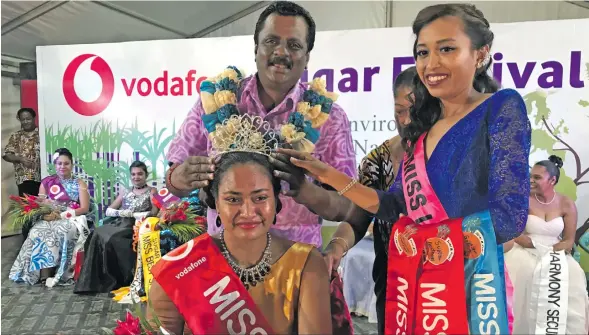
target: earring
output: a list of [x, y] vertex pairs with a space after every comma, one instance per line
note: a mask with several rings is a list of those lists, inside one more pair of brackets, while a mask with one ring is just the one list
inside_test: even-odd
[[220, 228], [222, 224], [221, 221], [221, 220], [219, 216], [217, 216], [216, 221], [216, 225], [219, 229]]
[[480, 60], [477, 65], [477, 68], [480, 68], [486, 66], [490, 60], [490, 53], [489, 53], [485, 55], [484, 59]]

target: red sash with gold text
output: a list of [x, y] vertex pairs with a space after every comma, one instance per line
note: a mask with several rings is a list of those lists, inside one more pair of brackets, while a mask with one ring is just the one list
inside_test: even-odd
[[162, 287], [183, 316], [188, 326], [194, 334], [272, 334], [273, 332], [269, 324], [237, 276], [233, 271], [210, 236], [205, 233], [163, 256], [161, 260], [153, 266], [151, 270], [155, 279]]
[[[405, 154], [402, 176], [403, 188], [406, 203], [408, 218], [403, 217], [394, 225], [389, 247], [385, 328], [387, 334], [469, 334], [468, 328], [465, 289], [463, 251], [462, 219], [448, 220], [448, 216], [429, 181], [425, 165], [425, 152], [423, 143], [426, 133], [417, 142], [412, 155]], [[406, 229], [410, 227], [413, 242], [409, 242], [413, 255], [409, 255], [403, 246], [406, 242], [398, 238]], [[404, 286], [400, 285], [400, 278], [406, 278], [408, 283]], [[398, 293], [401, 287], [405, 288], [404, 296]], [[398, 303], [406, 300], [406, 304]], [[404, 319], [406, 323], [400, 322]]]

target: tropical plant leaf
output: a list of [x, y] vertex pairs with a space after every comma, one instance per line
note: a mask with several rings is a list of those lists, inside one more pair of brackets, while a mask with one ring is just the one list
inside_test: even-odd
[[162, 225], [162, 229], [168, 229], [178, 238], [179, 242], [183, 244], [200, 235], [205, 231], [204, 227], [198, 224], [192, 223], [175, 223], [168, 225]]

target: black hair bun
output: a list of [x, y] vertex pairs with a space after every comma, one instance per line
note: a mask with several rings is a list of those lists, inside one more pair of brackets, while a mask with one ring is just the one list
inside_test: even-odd
[[59, 148], [55, 150], [55, 153], [58, 153], [60, 155], [72, 155], [71, 151], [69, 149], [65, 148]]
[[213, 210], [217, 210], [216, 209], [215, 199], [212, 193], [211, 186], [210, 187], [210, 182], [209, 185], [202, 189], [199, 193], [199, 200], [203, 203], [209, 208]]
[[557, 168], [562, 168], [563, 164], [563, 160], [559, 157], [555, 155], [552, 155], [547, 159], [557, 166]]

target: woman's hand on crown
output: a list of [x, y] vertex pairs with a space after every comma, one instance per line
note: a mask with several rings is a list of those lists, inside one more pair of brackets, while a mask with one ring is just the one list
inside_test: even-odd
[[314, 157], [310, 153], [305, 153], [290, 149], [285, 149], [281, 148], [277, 149], [277, 153], [286, 155], [290, 157], [290, 162], [296, 166], [302, 168], [306, 170], [308, 175], [320, 182], [326, 184], [330, 184], [327, 182], [331, 174], [334, 169], [327, 164], [322, 162]]

